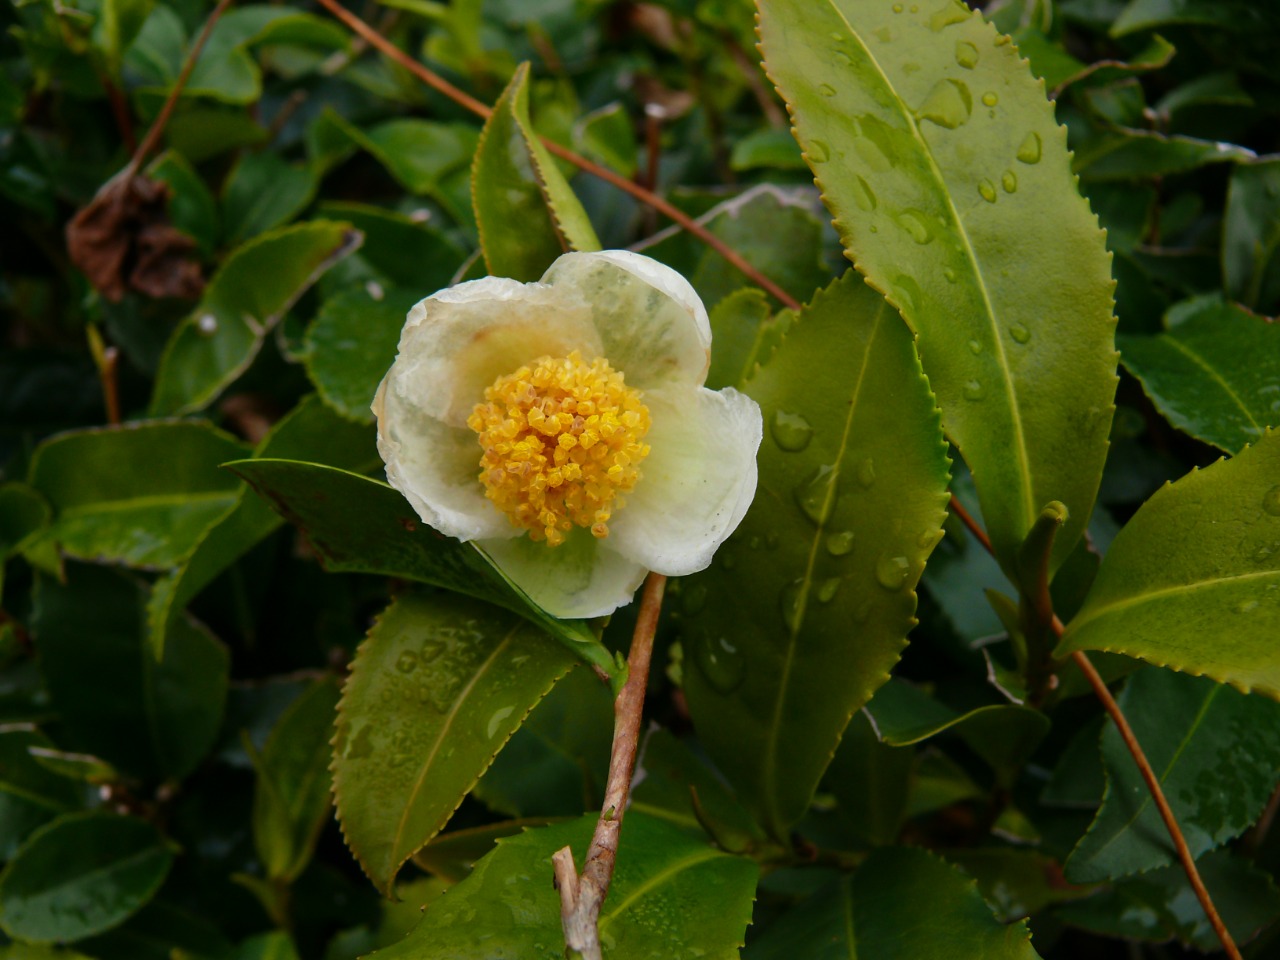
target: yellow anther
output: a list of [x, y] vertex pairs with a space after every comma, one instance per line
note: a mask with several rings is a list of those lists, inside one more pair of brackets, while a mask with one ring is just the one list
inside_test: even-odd
[[576, 526], [587, 528], [599, 539], [608, 535], [607, 520], [625, 504], [619, 494], [633, 489], [641, 474], [637, 467], [651, 449], [642, 442], [650, 426], [650, 416], [638, 390], [625, 385], [624, 378], [601, 357], [587, 363], [576, 350], [565, 358], [544, 357], [494, 381], [466, 421], [477, 434], [482, 451], [479, 476], [487, 497], [517, 526], [529, 529], [530, 537], [556, 547], [565, 541], [565, 532]]

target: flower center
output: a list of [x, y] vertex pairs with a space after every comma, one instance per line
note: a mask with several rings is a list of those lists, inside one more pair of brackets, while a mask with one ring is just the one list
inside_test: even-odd
[[597, 538], [607, 537], [609, 517], [626, 503], [619, 494], [632, 490], [640, 476], [638, 464], [650, 453], [650, 446], [642, 442], [650, 426], [650, 415], [639, 390], [626, 386], [623, 374], [612, 369], [603, 357], [586, 364], [577, 350], [562, 358], [543, 357], [495, 380], [467, 420], [483, 450], [479, 477], [488, 497], [515, 525], [529, 529], [531, 539], [558, 546], [572, 526], [588, 527]]

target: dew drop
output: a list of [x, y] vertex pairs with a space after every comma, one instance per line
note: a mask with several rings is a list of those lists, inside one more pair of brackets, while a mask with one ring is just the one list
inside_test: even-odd
[[957, 274], [955, 270], [949, 267], [944, 270], [944, 277], [949, 283], [953, 283], [957, 282]]
[[917, 118], [931, 121], [947, 129], [955, 129], [968, 121], [972, 110], [972, 98], [968, 86], [959, 80], [947, 78], [937, 82], [930, 91], [916, 113]]
[[694, 645], [694, 658], [700, 671], [713, 688], [723, 694], [728, 694], [740, 686], [745, 676], [746, 662], [739, 648], [727, 638], [704, 635]]
[[419, 654], [421, 660], [424, 664], [429, 663], [437, 659], [446, 648], [446, 644], [439, 640], [430, 639], [425, 641], [421, 646]]
[[979, 61], [980, 57], [977, 47], [973, 43], [963, 40], [958, 40], [955, 46], [955, 58], [958, 65], [966, 69], [973, 69]]
[[701, 583], [694, 583], [687, 586], [682, 595], [681, 609], [684, 614], [691, 617], [698, 615], [704, 609], [707, 596], [707, 587]]
[[854, 546], [855, 534], [851, 531], [836, 531], [827, 536], [825, 542], [828, 553], [836, 557], [848, 555]]
[[875, 209], [877, 205], [877, 198], [864, 178], [855, 174], [850, 182], [851, 192], [856, 205], [864, 211], [869, 212]]
[[783, 590], [780, 597], [780, 608], [784, 622], [788, 630], [794, 632], [798, 630], [803, 620], [805, 602], [804, 579], [796, 579], [786, 586]]
[[981, 342], [975, 339], [968, 340], [968, 348], [972, 354], [977, 355], [981, 353], [983, 348]]
[[874, 485], [876, 477], [875, 466], [872, 458], [867, 458], [859, 463], [856, 473], [857, 479], [860, 485], [864, 488], [869, 489]]
[[202, 314], [197, 322], [197, 328], [200, 334], [204, 336], [211, 336], [218, 331], [219, 325], [216, 316], [210, 313]]
[[486, 738], [491, 739], [498, 733], [500, 726], [515, 710], [515, 706], [507, 706], [498, 709], [490, 718], [487, 725]]
[[990, 203], [995, 203], [997, 198], [996, 188], [990, 180], [984, 178], [978, 185], [978, 192], [984, 200]]
[[397, 671], [403, 674], [407, 674], [411, 673], [416, 669], [418, 662], [418, 657], [413, 651], [404, 651], [400, 655], [396, 662], [396, 667]]
[[998, 95], [994, 92], [989, 91], [983, 94], [981, 99], [984, 106], [993, 107], [998, 103]]
[[929, 21], [929, 26], [932, 31], [939, 32], [948, 26], [963, 22], [969, 18], [970, 13], [968, 9], [958, 2], [948, 2], [932, 14]]
[[973, 401], [979, 401], [983, 399], [985, 395], [985, 389], [979, 380], [970, 380], [965, 385], [963, 389], [963, 394], [966, 400]]
[[816, 592], [817, 598], [821, 603], [830, 603], [834, 598], [838, 592], [841, 585], [841, 578], [837, 577], [833, 577], [824, 581], [818, 588]]
[[1015, 173], [1011, 170], [1006, 170], [1002, 176], [1001, 180], [1001, 184], [1004, 191], [1009, 194], [1015, 193], [1017, 189], [1017, 178]]
[[830, 98], [835, 96], [837, 92], [835, 87], [829, 84], [823, 83], [818, 88], [820, 94], [824, 97]]
[[1015, 323], [1009, 326], [1009, 333], [1013, 340], [1020, 344], [1027, 344], [1031, 338], [1031, 332], [1028, 327], [1020, 323]]
[[1017, 159], [1026, 164], [1035, 164], [1040, 161], [1042, 152], [1042, 144], [1040, 136], [1034, 132], [1029, 132], [1018, 148], [1016, 155]]
[[831, 39], [837, 42], [843, 42], [845, 38], [844, 35], [836, 31], [832, 31], [830, 34]]
[[900, 225], [916, 243], [923, 245], [930, 243], [934, 238], [935, 234], [932, 222], [921, 211], [913, 209], [905, 209], [898, 215], [897, 221]]
[[835, 466], [823, 464], [817, 467], [810, 479], [797, 487], [795, 493], [797, 503], [808, 518], [816, 524], [823, 524], [829, 516], [835, 500], [835, 482], [838, 476], [838, 471]]
[[937, 544], [944, 532], [938, 529], [930, 529], [922, 532], [917, 539], [917, 543], [920, 548], [925, 550], [929, 550]]
[[853, 60], [848, 54], [841, 50], [837, 50], [834, 55], [838, 63], [842, 66], [847, 68], [853, 66]]
[[914, 312], [920, 308], [923, 296], [919, 283], [911, 276], [904, 274], [900, 274], [891, 281], [891, 291], [896, 301], [897, 305], [906, 310]]
[[797, 452], [807, 448], [813, 434], [812, 426], [803, 416], [778, 409], [775, 413], [770, 425], [770, 434], [779, 448], [788, 452]]
[[808, 148], [808, 153], [809, 157], [813, 162], [822, 163], [829, 160], [830, 154], [829, 148], [825, 141], [815, 139], [809, 141]]
[[879, 559], [876, 566], [876, 580], [885, 588], [891, 590], [897, 590], [902, 588], [906, 582], [910, 572], [910, 561], [904, 556], [891, 556], [887, 554]]
[[904, 9], [904, 5], [901, 3], [894, 3], [892, 9], [895, 14], [901, 14]]
[[1274, 516], [1280, 516], [1280, 485], [1272, 487], [1264, 496], [1262, 502], [1263, 510], [1268, 514]]

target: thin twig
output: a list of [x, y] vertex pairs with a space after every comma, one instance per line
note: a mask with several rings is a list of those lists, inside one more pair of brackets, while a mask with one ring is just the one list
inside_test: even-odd
[[[1076, 650], [1071, 656], [1116, 726], [1144, 781], [1171, 838], [1180, 862], [1195, 894], [1211, 925], [1231, 960], [1241, 960], [1241, 955], [1230, 933], [1223, 922], [1199, 873], [1184, 836], [1156, 775], [1123, 712], [1085, 653]], [[987, 551], [993, 553], [991, 542], [986, 533], [953, 495], [950, 507]], [[1056, 613], [1052, 618], [1052, 630], [1060, 639], [1065, 629]]]
[[[705, 227], [658, 195], [641, 187], [630, 180], [544, 137], [543, 143], [552, 154], [623, 191], [659, 212], [708, 245], [745, 276], [788, 308], [799, 309], [799, 301], [750, 264], [735, 250]], [[352, 30], [398, 64], [411, 72], [429, 86], [479, 117], [486, 119], [492, 114], [492, 108], [461, 90], [398, 48], [361, 19], [341, 6], [337, 0], [319, 0], [320, 4]]]
[[628, 658], [628, 677], [614, 704], [615, 724], [609, 771], [602, 811], [580, 876], [576, 874], [571, 851], [567, 846], [556, 853], [553, 862], [561, 900], [562, 923], [567, 948], [585, 960], [602, 960], [597, 921], [612, 878], [622, 821], [627, 807], [640, 735], [641, 720], [654, 640], [667, 577], [651, 572], [646, 582]]

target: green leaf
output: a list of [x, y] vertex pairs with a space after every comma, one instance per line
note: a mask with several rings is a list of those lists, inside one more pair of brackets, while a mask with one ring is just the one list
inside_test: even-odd
[[1253, 5], [1211, 0], [1131, 0], [1111, 26], [1110, 32], [1113, 37], [1121, 37], [1141, 30], [1180, 24], [1190, 24], [1239, 30], [1250, 21], [1248, 7]]
[[1069, 167], [1065, 129], [1057, 125], [1043, 89], [1009, 42], [961, 2], [906, 7], [838, 0], [762, 0], [760, 25], [767, 70], [789, 103], [795, 127], [849, 256], [871, 284], [891, 299], [913, 331], [948, 434], [960, 449], [975, 477], [989, 533], [1005, 569], [1045, 502], [1066, 503], [1072, 520], [1056, 539], [1055, 567], [1069, 554], [1086, 525], [1101, 477], [1116, 384], [1110, 272], [1103, 234], [1077, 190]]
[[[148, 604], [149, 641], [157, 658], [163, 655], [166, 633], [182, 611], [213, 579], [284, 522], [260, 497], [241, 484], [233, 506], [204, 531], [192, 552], [183, 558], [176, 568], [155, 581]], [[317, 459], [362, 472], [380, 466], [372, 433], [366, 426], [352, 424], [333, 413], [315, 395], [303, 399], [275, 425], [254, 451], [255, 456]]]
[[785, 129], [767, 128], [745, 136], [734, 143], [730, 160], [731, 168], [737, 172], [761, 168], [777, 170], [806, 170], [806, 163], [792, 135]]
[[851, 272], [806, 306], [772, 359], [744, 388], [760, 404], [767, 434], [759, 454], [759, 484], [754, 503], [709, 570], [684, 580], [680, 603], [686, 660], [685, 691], [700, 739], [762, 824], [779, 840], [802, 815], [851, 716], [887, 678], [915, 621], [915, 585], [945, 517], [948, 462], [933, 400], [907, 332], [884, 301]]
[[538, 280], [554, 259], [569, 250], [599, 251], [600, 245], [581, 205], [533, 129], [528, 110], [528, 67], [527, 63], [520, 66], [497, 102], [482, 132], [472, 165], [472, 198], [486, 264], [490, 275], [509, 277], [525, 282]]
[[711, 390], [728, 386], [739, 387], [749, 380], [758, 365], [766, 362], [781, 341], [789, 324], [790, 313], [772, 319], [768, 300], [764, 292], [754, 288], [743, 288], [724, 298], [709, 312], [714, 346], [705, 385]]
[[326, 403], [344, 417], [366, 423], [375, 421], [370, 407], [378, 386], [396, 357], [400, 336], [408, 310], [424, 296], [423, 290], [389, 290], [376, 299], [367, 289], [355, 288], [342, 291], [326, 300], [307, 332], [305, 359], [309, 376]]
[[324, 271], [358, 247], [361, 237], [343, 222], [315, 221], [287, 227], [258, 237], [232, 252], [206, 288], [201, 304], [174, 332], [162, 359], [151, 404], [154, 413], [181, 414], [205, 407], [251, 365], [266, 337], [293, 304]]
[[47, 749], [53, 746], [50, 740], [33, 727], [24, 725], [0, 727], [0, 791], [54, 813], [61, 813], [81, 806], [82, 798], [75, 782], [50, 770], [39, 762], [32, 753], [32, 749]]
[[1125, 129], [1110, 132], [1094, 138], [1079, 148], [1072, 162], [1072, 169], [1087, 181], [1109, 181], [1146, 178], [1187, 172], [1213, 163], [1250, 161], [1257, 157], [1252, 150], [1232, 144], [1135, 129]]
[[92, 813], [66, 815], [35, 832], [0, 876], [0, 924], [10, 936], [34, 943], [70, 942], [117, 926], [155, 895], [173, 860], [173, 851], [152, 825], [139, 819]]
[[[1194, 858], [1240, 835], [1258, 818], [1275, 788], [1276, 771], [1280, 769], [1280, 704], [1261, 697], [1247, 695], [1207, 679], [1148, 667], [1130, 678], [1118, 701], [1156, 774]], [[1089, 882], [1115, 878], [1177, 863], [1177, 855], [1150, 794], [1114, 725], [1106, 726], [1100, 743], [1108, 784], [1096, 818], [1065, 864], [1066, 875], [1074, 882]]]
[[59, 435], [43, 443], [33, 456], [29, 474], [30, 484], [52, 504], [56, 517], [44, 537], [58, 544], [63, 553], [76, 558], [120, 563], [144, 569], [164, 569], [179, 562], [192, 551], [204, 530], [233, 506], [238, 484], [217, 465], [244, 456], [245, 446], [205, 422], [157, 421], [131, 424], [116, 428], [96, 428]]
[[[493, 850], [497, 839], [522, 834], [527, 828], [547, 826], [555, 820], [543, 817], [504, 821], [439, 834], [412, 858], [415, 864], [432, 874], [432, 883], [437, 878], [451, 884], [459, 882], [469, 876], [476, 862]], [[407, 889], [418, 880], [399, 885], [398, 892], [407, 903], [409, 895]], [[416, 925], [418, 917], [408, 927]]]
[[275, 152], [263, 151], [243, 155], [230, 174], [223, 188], [222, 213], [226, 245], [237, 247], [256, 236], [292, 220], [311, 202], [317, 187], [317, 179], [308, 168], [287, 163]]
[[474, 545], [453, 540], [425, 527], [402, 496], [387, 484], [331, 467], [297, 461], [260, 459], [227, 465], [249, 482], [280, 514], [303, 529], [328, 571], [374, 573], [424, 582], [496, 604], [528, 618], [574, 651], [577, 656], [612, 676], [618, 671], [612, 657], [584, 621], [554, 619], [535, 606]]
[[343, 692], [333, 750], [334, 791], [344, 835], [368, 876], [390, 897], [399, 868], [440, 829], [530, 710], [574, 663], [567, 652], [522, 618], [473, 600], [423, 593], [401, 595], [382, 615], [359, 650]]
[[1155, 492], [1114, 539], [1081, 610], [1069, 624], [1054, 655], [1060, 658], [1075, 650], [1103, 650], [1132, 656], [1280, 698], [1280, 664], [1275, 655], [1275, 639], [1280, 630], [1280, 433], [1272, 430], [1237, 456], [1193, 472]]
[[[1070, 925], [1112, 937], [1162, 943], [1176, 937], [1180, 942], [1206, 953], [1217, 952], [1222, 946], [1188, 881], [1185, 871], [1177, 864], [1122, 881], [1088, 899], [1058, 907], [1052, 914]], [[1280, 892], [1270, 876], [1249, 862], [1232, 856], [1227, 851], [1216, 851], [1203, 857], [1196, 866], [1236, 944], [1245, 944], [1261, 930], [1280, 917]]]
[[185, 157], [175, 150], [167, 150], [148, 166], [147, 174], [151, 179], [166, 183], [169, 189], [168, 214], [173, 225], [196, 240], [202, 253], [209, 255], [213, 253], [220, 233], [220, 223], [217, 205], [207, 186]]
[[154, 7], [156, 0], [102, 0], [93, 32], [94, 43], [102, 53], [110, 74], [118, 79], [125, 52], [138, 34]]
[[1280, 326], [1212, 295], [1179, 305], [1180, 321], [1165, 332], [1154, 336], [1128, 336], [1119, 338], [1124, 366], [1138, 378], [1155, 405], [1176, 427], [1231, 454], [1260, 438], [1267, 425], [1280, 425]]
[[258, 774], [253, 810], [253, 833], [256, 850], [270, 880], [294, 881], [308, 865], [330, 808], [329, 748], [334, 732], [334, 716], [339, 697], [338, 684], [327, 678], [313, 684], [292, 703], [275, 726], [261, 754], [254, 759]]
[[158, 663], [149, 648], [146, 633], [144, 589], [111, 569], [87, 565], [68, 565], [65, 584], [43, 574], [36, 579], [32, 628], [41, 666], [54, 706], [78, 745], [134, 776], [146, 779], [180, 778], [192, 771], [213, 744], [219, 728], [228, 682], [228, 654], [219, 642], [189, 620], [178, 620], [171, 627], [165, 659]]
[[625, 107], [620, 103], [614, 102], [585, 115], [573, 126], [573, 137], [575, 145], [579, 151], [628, 178], [634, 177], [637, 169], [638, 148], [632, 122]]
[[[609, 960], [628, 960], [695, 955], [711, 960], [736, 960], [750, 916], [758, 869], [753, 861], [724, 854], [671, 825], [632, 811], [624, 820], [614, 877], [598, 920], [601, 940]], [[593, 814], [572, 822], [529, 830], [519, 836], [499, 840], [496, 849], [477, 864], [472, 874], [429, 907], [423, 920], [402, 942], [371, 955], [380, 960], [482, 960], [503, 955], [527, 960], [561, 960], [564, 954], [559, 897], [552, 883], [551, 854], [569, 844], [580, 857], [585, 851], [598, 815]]]
[[365, 236], [356, 257], [366, 262], [392, 283], [419, 292], [419, 299], [428, 293], [446, 287], [466, 258], [464, 250], [440, 230], [415, 218], [377, 207], [354, 203], [327, 202], [320, 205], [319, 212], [323, 217], [349, 222]]
[[1038, 913], [1050, 905], [1087, 896], [1092, 890], [1087, 887], [1074, 887], [1062, 881], [1060, 864], [1044, 854], [1033, 850], [1006, 847], [994, 848], [963, 849], [947, 851], [947, 859], [977, 881], [979, 891], [996, 911], [1002, 922], [1009, 922]]
[[27, 543], [49, 524], [53, 511], [43, 496], [30, 486], [22, 483], [13, 482], [0, 485], [0, 585], [2, 585], [2, 566], [5, 559], [24, 548]]
[[770, 925], [745, 954], [745, 960], [845, 960], [854, 956], [879, 960], [975, 960], [1032, 960], [1037, 957], [1024, 921], [1006, 926], [998, 921], [977, 891], [974, 882], [936, 856], [919, 849], [900, 847], [875, 850], [854, 874], [827, 885]]
[[1280, 307], [1280, 157], [1241, 165], [1233, 168], [1227, 198], [1222, 245], [1222, 264], [1227, 294], [1252, 308], [1274, 314]]
[[854, 715], [845, 731], [824, 782], [838, 802], [841, 818], [847, 829], [861, 841], [875, 846], [895, 843], [905, 819], [915, 760], [915, 751], [881, 742], [865, 711]]

